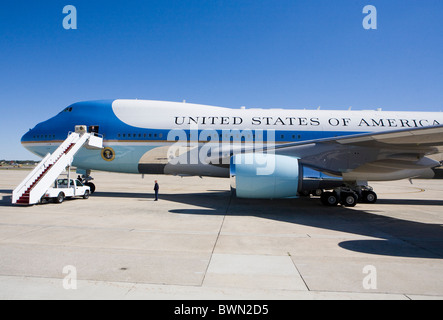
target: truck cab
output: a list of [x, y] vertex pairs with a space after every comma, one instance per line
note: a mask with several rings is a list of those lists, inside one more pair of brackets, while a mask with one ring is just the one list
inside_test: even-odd
[[49, 188], [43, 197], [47, 200], [53, 199], [55, 203], [62, 203], [65, 198], [82, 197], [85, 199], [88, 199], [90, 194], [90, 187], [84, 185], [81, 181], [67, 178], [63, 178], [55, 180], [54, 187]]

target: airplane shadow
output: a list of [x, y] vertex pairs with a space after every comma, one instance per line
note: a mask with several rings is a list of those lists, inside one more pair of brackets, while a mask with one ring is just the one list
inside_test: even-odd
[[[355, 252], [378, 255], [399, 257], [443, 259], [443, 227], [439, 224], [431, 224], [405, 220], [383, 215], [383, 210], [377, 208], [377, 204], [372, 205], [370, 210], [361, 210], [358, 206], [354, 208], [339, 207], [326, 207], [321, 205], [319, 200], [306, 198], [277, 200], [262, 200], [240, 199], [231, 196], [230, 191], [217, 191], [211, 192], [187, 194], [160, 194], [160, 201], [165, 200], [182, 204], [192, 205], [197, 208], [185, 209], [172, 209], [168, 211], [175, 214], [200, 215], [252, 216], [306, 226], [376, 238], [376, 239], [343, 241], [338, 244], [341, 248]], [[380, 199], [379, 204], [430, 206], [442, 206], [443, 202], [438, 200]], [[93, 197], [108, 197], [153, 199], [153, 194], [145, 193], [110, 192], [95, 192]]]

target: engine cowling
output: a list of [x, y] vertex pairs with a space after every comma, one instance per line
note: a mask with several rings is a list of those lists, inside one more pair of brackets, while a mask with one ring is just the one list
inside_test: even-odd
[[334, 188], [341, 185], [342, 181], [341, 177], [332, 177], [313, 169], [304, 166], [299, 162], [299, 158], [281, 155], [269, 154], [249, 153], [251, 154], [241, 154], [231, 157], [230, 167], [231, 189], [235, 192], [237, 197], [242, 198], [270, 199], [281, 198], [296, 198], [302, 191], [310, 191], [316, 189]]

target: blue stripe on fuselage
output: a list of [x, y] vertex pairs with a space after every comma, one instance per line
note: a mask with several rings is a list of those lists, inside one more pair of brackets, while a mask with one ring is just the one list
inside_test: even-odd
[[98, 101], [91, 101], [74, 103], [55, 116], [45, 121], [38, 124], [31, 130], [22, 137], [22, 142], [35, 142], [57, 140], [55, 141], [65, 140], [69, 131], [74, 131], [76, 125], [100, 125], [100, 131], [105, 132], [112, 132], [111, 128], [118, 123], [122, 125], [125, 124], [118, 120], [112, 110], [112, 102], [115, 100], [102, 100]]
[[[170, 130], [166, 129], [159, 130], [133, 127], [121, 121], [115, 114], [112, 107], [113, 100], [99, 100], [74, 103], [55, 116], [46, 121], [40, 123], [22, 137], [22, 143], [30, 143], [26, 146], [30, 151], [43, 157], [49, 152], [53, 152], [61, 141], [66, 139], [68, 132], [74, 131], [76, 125], [99, 125], [99, 131], [104, 137], [104, 146], [112, 147], [116, 154], [115, 160], [110, 162], [102, 159], [99, 150], [92, 150], [82, 149], [76, 156], [74, 164], [80, 168], [133, 173], [137, 173], [137, 168], [140, 158], [148, 151], [156, 147], [148, 144], [152, 142], [160, 142], [168, 145], [167, 138]], [[290, 131], [276, 130], [275, 135], [275, 143], [302, 141], [355, 134], [360, 132], [314, 131]], [[190, 130], [184, 130], [188, 139], [194, 140], [195, 136], [199, 137], [201, 132], [191, 134]], [[220, 142], [227, 138], [223, 135], [229, 131], [216, 130]], [[263, 142], [267, 142], [267, 132], [263, 131]], [[143, 143], [139, 145], [132, 144], [138, 141]], [[234, 136], [233, 142], [237, 141]], [[41, 144], [33, 144], [41, 142]]]
[[[133, 127], [121, 121], [115, 114], [112, 107], [113, 100], [99, 100], [74, 103], [55, 116], [45, 121], [40, 123], [22, 137], [22, 142], [39, 142], [62, 141], [67, 137], [68, 132], [74, 131], [76, 125], [84, 125], [88, 126], [95, 125], [99, 125], [99, 132], [103, 135], [105, 140], [118, 140], [123, 142], [127, 140], [136, 141], [166, 141], [170, 129], [150, 129]], [[312, 131], [301, 131], [275, 130], [275, 143], [300, 141], [355, 134], [364, 132]], [[220, 138], [225, 132], [221, 130], [216, 130]], [[189, 140], [190, 137], [190, 130], [184, 130]], [[262, 131], [264, 135], [263, 139], [266, 140], [266, 131]], [[197, 134], [200, 135], [201, 131], [200, 129]]]

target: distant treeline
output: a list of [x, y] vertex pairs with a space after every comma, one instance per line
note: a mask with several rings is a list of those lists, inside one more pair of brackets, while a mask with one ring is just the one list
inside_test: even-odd
[[34, 165], [38, 163], [39, 163], [39, 161], [33, 160], [0, 160], [0, 164], [4, 165], [17, 164], [27, 164]]

